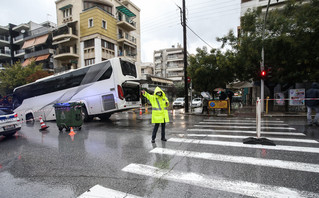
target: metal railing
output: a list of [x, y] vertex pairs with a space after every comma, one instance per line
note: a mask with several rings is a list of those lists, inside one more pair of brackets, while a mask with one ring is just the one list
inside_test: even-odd
[[125, 38], [125, 39], [130, 41], [136, 44], [136, 38], [126, 33], [125, 33], [123, 37], [123, 34], [118, 34], [118, 39], [122, 39]]
[[7, 41], [9, 41], [10, 36], [9, 38], [9, 36], [0, 35], [0, 40]]
[[21, 54], [26, 52], [25, 51], [24, 49], [19, 49], [21, 50], [17, 50], [15, 51], [15, 55]]
[[0, 49], [0, 54], [5, 54], [10, 55], [11, 53], [11, 51], [9, 50]]
[[135, 22], [131, 20], [129, 19], [131, 18], [125, 17], [121, 17], [120, 15], [117, 17], [118, 21], [122, 21], [126, 22], [135, 27], [136, 27], [136, 22]]
[[73, 28], [69, 29], [71, 28], [67, 26], [63, 26], [65, 27], [62, 27], [54, 31], [53, 32], [53, 37], [59, 36], [61, 35], [70, 34], [77, 35], [77, 30], [76, 32], [75, 28]]

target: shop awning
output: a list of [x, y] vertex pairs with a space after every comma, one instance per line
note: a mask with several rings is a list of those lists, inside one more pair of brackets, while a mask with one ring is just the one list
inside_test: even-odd
[[35, 41], [35, 38], [25, 41], [22, 47], [22, 49], [26, 49], [27, 48], [32, 47]]
[[116, 7], [117, 9], [118, 10], [124, 14], [129, 17], [135, 17], [136, 15], [127, 8], [124, 6], [120, 6]]
[[36, 39], [33, 45], [35, 46], [41, 44], [45, 43], [47, 40], [49, 35], [47, 34], [42, 36], [36, 38]]
[[49, 58], [50, 54], [47, 54], [39, 56], [36, 58], [36, 61], [40, 61], [45, 60]]

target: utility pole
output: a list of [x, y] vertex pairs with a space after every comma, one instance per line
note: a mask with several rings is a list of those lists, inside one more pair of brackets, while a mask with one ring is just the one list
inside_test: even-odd
[[[261, 56], [262, 60], [261, 61], [260, 70], [263, 71], [265, 67], [264, 62], [264, 44], [265, 30], [266, 22], [269, 8], [270, 4], [270, 1], [272, 0], [268, 0], [268, 2], [266, 12], [265, 14], [263, 27], [262, 32], [262, 45]], [[261, 79], [261, 112], [264, 112], [264, 81], [265, 80]], [[277, 1], [278, 3], [278, 0]]]
[[182, 22], [183, 30], [183, 36], [184, 54], [184, 85], [185, 103], [185, 113], [187, 113], [189, 112], [188, 103], [188, 88], [187, 71], [187, 42], [186, 25], [186, 11], [185, 0], [183, 0], [183, 24]]

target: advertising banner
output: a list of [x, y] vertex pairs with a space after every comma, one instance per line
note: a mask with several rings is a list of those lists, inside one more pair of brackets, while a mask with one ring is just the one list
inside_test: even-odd
[[290, 89], [289, 92], [289, 105], [292, 106], [301, 106], [305, 105], [305, 101], [300, 99], [306, 98], [305, 97], [305, 89]]

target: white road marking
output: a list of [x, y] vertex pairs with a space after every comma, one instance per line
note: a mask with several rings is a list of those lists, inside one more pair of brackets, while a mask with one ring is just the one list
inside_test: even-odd
[[251, 157], [239, 156], [233, 156], [220, 154], [200, 152], [185, 151], [179, 150], [175, 150], [163, 148], [156, 148], [152, 150], [151, 149], [150, 153], [156, 153], [160, 154], [178, 156], [182, 157], [186, 157], [202, 159], [217, 161], [229, 162], [234, 163], [247, 164], [257, 166], [262, 166], [292, 170], [309, 172], [315, 173], [319, 173], [319, 165], [315, 164], [304, 163], [298, 162], [288, 161], [269, 159], [264, 159]]
[[[179, 134], [180, 136], [197, 137], [205, 137], [222, 138], [239, 139], [249, 138], [247, 137], [249, 136], [235, 136], [225, 135], [207, 134]], [[304, 139], [286, 138], [277, 138], [271, 137], [268, 139], [275, 141], [295, 142], [308, 143], [319, 143], [319, 142], [315, 141], [316, 140]]]
[[[201, 124], [209, 124], [224, 125], [249, 125], [256, 126], [256, 123], [250, 122], [251, 123], [243, 122], [236, 123], [222, 122], [210, 122], [207, 121], [203, 122], [198, 122]], [[288, 124], [278, 123], [262, 123], [262, 125], [278, 126], [288, 126]]]
[[[256, 136], [256, 131], [249, 131], [233, 130], [224, 130], [208, 129], [198, 129], [194, 128], [196, 129], [189, 129], [186, 131], [199, 132], [213, 132], [220, 133], [218, 132], [227, 133], [242, 133], [255, 134]], [[272, 132], [262, 131], [261, 134], [268, 135], [279, 135], [300, 136], [306, 136], [305, 134], [301, 133], [282, 132]]]
[[311, 197], [318, 197], [319, 195], [315, 193], [304, 191], [300, 191], [296, 189], [276, 186], [255, 183], [236, 180], [232, 180], [216, 176], [210, 176], [189, 172], [188, 173], [171, 170], [161, 169], [154, 167], [146, 165], [138, 164], [131, 164], [122, 169], [122, 171], [145, 176], [177, 182], [211, 189], [229, 192], [232, 193], [255, 197], [263, 197], [267, 198], [272, 197]]
[[234, 147], [247, 148], [257, 148], [269, 150], [291, 151], [296, 152], [319, 153], [319, 147], [301, 147], [276, 145], [277, 146], [259, 145], [245, 144], [238, 142], [217, 141], [213, 140], [205, 140], [191, 139], [171, 138], [167, 140], [170, 142], [186, 143], [201, 144], [211, 145], [224, 146]]
[[133, 195], [118, 191], [112, 189], [106, 188], [100, 185], [96, 185], [78, 197], [79, 198], [123, 198], [121, 197], [130, 198], [141, 198], [141, 197]]
[[[204, 119], [204, 121], [215, 122], [236, 122], [234, 123], [239, 122], [247, 122], [256, 123], [256, 120], [239, 120], [233, 119], [229, 120], [229, 119], [218, 120], [208, 119]], [[265, 123], [284, 123], [284, 121], [271, 121], [263, 120], [260, 122]], [[256, 119], [255, 117], [254, 119]]]
[[[257, 127], [255, 126], [233, 126], [227, 125], [229, 126], [212, 125], [195, 125], [193, 126], [198, 127], [215, 128], [227, 128], [244, 129], [253, 129]], [[261, 129], [272, 129], [289, 130], [296, 130], [295, 128], [289, 127], [261, 127]]]

